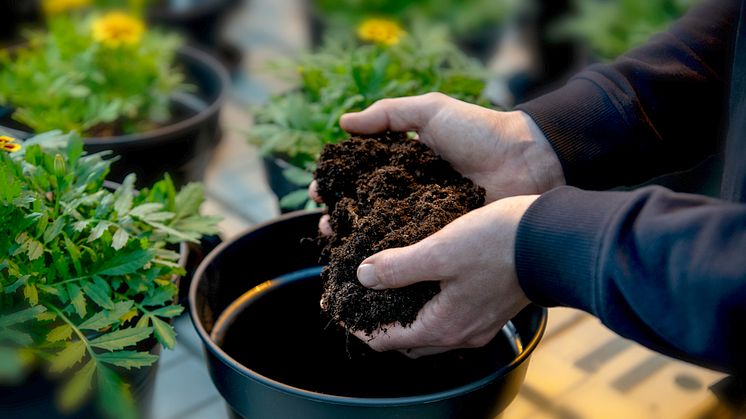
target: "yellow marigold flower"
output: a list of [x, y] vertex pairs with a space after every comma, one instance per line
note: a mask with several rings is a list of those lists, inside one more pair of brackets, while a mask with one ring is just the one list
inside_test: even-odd
[[15, 138], [7, 136], [0, 135], [0, 149], [4, 150], [8, 152], [16, 152], [21, 149], [21, 145], [16, 143], [15, 142]]
[[82, 8], [90, 5], [92, 0], [43, 0], [42, 5], [44, 12], [48, 15], [54, 15], [64, 13], [73, 10]]
[[364, 21], [358, 28], [357, 33], [359, 38], [364, 41], [373, 42], [390, 46], [398, 44], [400, 40], [406, 33], [397, 23], [391, 20], [376, 18], [372, 18]]
[[93, 22], [92, 29], [92, 35], [95, 40], [109, 47], [114, 48], [126, 45], [134, 45], [140, 42], [145, 32], [145, 24], [141, 19], [120, 11], [112, 11], [98, 18]]

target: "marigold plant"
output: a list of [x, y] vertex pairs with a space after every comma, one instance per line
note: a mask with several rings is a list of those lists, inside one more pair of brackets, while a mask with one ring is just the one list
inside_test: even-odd
[[0, 54], [0, 103], [13, 109], [13, 118], [36, 132], [53, 130], [76, 131], [87, 136], [108, 136], [147, 131], [170, 120], [170, 96], [177, 91], [185, 89], [184, 76], [175, 63], [175, 54], [182, 41], [177, 37], [146, 29], [143, 22], [137, 17], [120, 12], [108, 12], [102, 15], [90, 14], [59, 15], [48, 20], [48, 31], [34, 33], [26, 46], [12, 53]]
[[190, 184], [177, 193], [168, 177], [145, 190], [133, 190], [134, 176], [127, 177], [121, 186], [107, 187], [104, 182], [110, 163], [100, 154], [85, 155], [80, 137], [53, 132], [35, 137], [13, 153], [0, 152], [0, 326], [0, 384], [21, 383], [27, 373], [44, 369], [64, 378], [57, 400], [61, 409], [69, 412], [82, 404], [95, 387], [106, 416], [126, 418], [135, 416], [131, 395], [122, 374], [127, 370], [150, 366], [159, 358], [150, 352], [156, 341], [169, 349], [175, 346], [175, 333], [168, 321], [184, 310], [174, 301], [179, 289], [173, 280], [185, 271], [178, 263], [180, 242], [196, 242], [202, 235], [215, 233], [216, 218], [198, 215], [204, 192], [200, 184]]

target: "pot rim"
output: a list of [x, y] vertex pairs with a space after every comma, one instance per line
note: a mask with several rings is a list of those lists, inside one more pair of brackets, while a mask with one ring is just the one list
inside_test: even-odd
[[543, 336], [547, 323], [547, 308], [534, 305], [542, 312], [539, 326], [529, 341], [524, 343], [522, 352], [509, 363], [501, 367], [482, 379], [448, 390], [422, 395], [391, 398], [368, 398], [339, 396], [316, 392], [288, 385], [260, 374], [235, 361], [214, 342], [204, 328], [197, 314], [196, 299], [198, 287], [202, 280], [206, 269], [220, 253], [251, 232], [257, 231], [277, 222], [315, 213], [321, 213], [322, 210], [309, 211], [302, 210], [289, 213], [249, 228], [235, 237], [222, 243], [216, 248], [204, 259], [195, 272], [189, 291], [189, 309], [192, 322], [206, 349], [223, 363], [241, 375], [259, 383], [285, 393], [319, 402], [362, 407], [384, 407], [411, 405], [430, 403], [475, 391], [489, 384], [497, 378], [505, 375], [527, 361]]
[[[195, 61], [208, 68], [215, 75], [219, 82], [219, 92], [216, 98], [203, 110], [185, 119], [144, 132], [105, 137], [83, 137], [84, 144], [108, 146], [119, 145], [144, 141], [156, 141], [160, 138], [164, 138], [186, 130], [190, 128], [201, 124], [221, 109], [228, 97], [229, 76], [227, 70], [212, 56], [196, 47], [189, 45], [182, 45], [177, 52], [177, 56]], [[19, 137], [34, 136], [34, 132], [28, 132], [5, 126], [0, 126], [1, 129]]]

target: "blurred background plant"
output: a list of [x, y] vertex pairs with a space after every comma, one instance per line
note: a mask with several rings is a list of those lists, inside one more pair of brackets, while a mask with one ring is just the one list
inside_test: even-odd
[[[419, 22], [408, 28], [402, 28], [394, 21], [376, 18], [361, 23], [357, 30], [357, 40], [354, 29], [331, 34], [317, 51], [306, 54], [291, 62], [276, 63], [277, 71], [290, 70], [289, 76], [298, 79], [297, 89], [273, 96], [268, 103], [254, 108], [255, 123], [249, 134], [250, 141], [258, 146], [261, 153], [281, 158], [291, 164], [285, 170], [285, 177], [300, 188], [309, 185], [316, 158], [325, 144], [339, 142], [349, 136], [339, 128], [338, 120], [343, 113], [362, 110], [376, 101], [388, 97], [407, 96], [439, 91], [469, 102], [487, 104], [482, 94], [487, 73], [484, 67], [464, 54], [450, 41], [446, 27]], [[297, 207], [307, 201], [306, 193], [300, 190], [281, 198], [282, 207]]]
[[46, 30], [33, 32], [25, 45], [11, 52], [5, 51], [0, 55], [0, 103], [13, 108], [13, 118], [37, 132], [55, 129], [79, 132], [89, 136], [105, 136], [141, 132], [169, 121], [170, 97], [175, 91], [186, 88], [183, 75], [174, 64], [175, 53], [181, 44], [180, 38], [146, 28], [144, 23], [137, 15], [118, 11], [99, 13], [89, 13], [65, 10], [48, 18]]
[[397, 20], [408, 26], [412, 25], [416, 20], [423, 20], [432, 24], [445, 25], [453, 37], [460, 38], [471, 35], [482, 30], [501, 26], [519, 7], [524, 7], [529, 2], [521, 2], [517, 0], [374, 0], [312, 0], [312, 5], [314, 12], [329, 24], [337, 26], [354, 26], [369, 18], [379, 17]]
[[68, 413], [87, 401], [91, 388], [96, 388], [106, 416], [120, 418], [136, 417], [133, 397], [123, 376], [125, 370], [149, 367], [159, 358], [151, 352], [156, 341], [168, 348], [175, 347], [175, 333], [168, 321], [184, 310], [174, 302], [178, 291], [174, 278], [185, 273], [179, 263], [178, 242], [196, 242], [205, 234], [215, 234], [217, 218], [199, 216], [199, 208], [204, 198], [201, 184], [189, 184], [177, 193], [169, 177], [138, 193], [134, 189], [134, 176], [130, 176], [116, 189], [106, 188], [104, 182], [110, 163], [102, 154], [85, 155], [79, 135], [53, 132], [33, 137], [12, 153], [0, 152], [0, 257], [0, 383], [23, 385], [25, 377], [43, 368], [63, 381], [56, 400], [60, 408]]
[[675, 20], [685, 13], [688, 8], [699, 0], [573, 0], [572, 5], [575, 10], [551, 28], [553, 36], [560, 38], [569, 38], [588, 46], [593, 54], [600, 59], [607, 60], [615, 58], [632, 48], [641, 45], [653, 35], [666, 29]]

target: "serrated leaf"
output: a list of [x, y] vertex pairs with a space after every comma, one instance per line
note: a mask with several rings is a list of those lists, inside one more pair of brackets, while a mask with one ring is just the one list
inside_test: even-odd
[[129, 234], [126, 230], [122, 228], [118, 228], [115, 233], [113, 237], [112, 243], [112, 247], [116, 250], [120, 250], [126, 245], [129, 238]]
[[180, 315], [184, 311], [184, 307], [180, 305], [171, 305], [173, 306], [162, 307], [158, 309], [151, 312], [151, 314], [162, 317], [172, 318]]
[[38, 305], [39, 299], [38, 294], [38, 290], [35, 285], [29, 284], [24, 285], [24, 296], [31, 306], [35, 306]]
[[90, 299], [103, 308], [111, 310], [114, 309], [114, 303], [111, 299], [111, 289], [108, 283], [97, 277], [93, 277], [93, 281], [85, 283], [83, 286], [83, 290]]
[[95, 314], [78, 326], [80, 329], [91, 330], [99, 330], [112, 325], [116, 324], [120, 322], [120, 318], [132, 308], [133, 302], [131, 301], [124, 301], [122, 302], [115, 303], [115, 308], [112, 310], [103, 310]]
[[108, 227], [112, 224], [106, 221], [100, 221], [93, 229], [87, 240], [88, 242], [92, 242], [100, 238], [103, 234], [108, 228]]
[[132, 204], [134, 191], [135, 174], [129, 174], [124, 180], [116, 192], [118, 196], [114, 204], [114, 208], [120, 218], [128, 212], [132, 208]]
[[46, 311], [39, 314], [35, 316], [36, 320], [39, 321], [51, 321], [56, 319], [57, 318], [57, 314], [53, 312]]
[[37, 305], [37, 306], [32, 307], [15, 312], [14, 313], [5, 315], [0, 317], [0, 327], [6, 327], [11, 326], [25, 322], [33, 319], [42, 313], [46, 312], [46, 307]]
[[159, 342], [165, 347], [169, 349], [173, 349], [176, 343], [176, 333], [171, 325], [160, 319], [156, 317], [150, 316], [153, 324], [155, 335]]
[[142, 219], [144, 217], [148, 215], [159, 211], [163, 208], [163, 204], [157, 203], [146, 203], [139, 205], [131, 210], [129, 214], [131, 216]]
[[127, 328], [107, 333], [89, 342], [91, 346], [110, 351], [114, 351], [122, 349], [129, 346], [135, 345], [139, 342], [151, 336], [154, 329], [149, 327], [147, 328]]
[[98, 269], [97, 274], [100, 275], [116, 276], [129, 274], [133, 273], [144, 266], [152, 259], [153, 252], [141, 249], [138, 249], [131, 252], [122, 253], [118, 253], [113, 257], [104, 262], [102, 266]]
[[74, 223], [73, 226], [74, 231], [79, 232], [81, 232], [87, 228], [87, 227], [90, 223], [90, 221], [86, 220], [82, 220], [84, 221], [79, 221]]
[[161, 287], [155, 289], [152, 294], [148, 296], [143, 300], [142, 305], [145, 306], [160, 306], [164, 305], [169, 302], [173, 301], [176, 292], [177, 291], [170, 287]]
[[50, 371], [55, 373], [64, 371], [78, 363], [83, 358], [86, 348], [85, 342], [78, 340], [79, 341], [69, 342], [62, 351], [58, 352], [51, 360]]
[[71, 283], [67, 285], [67, 290], [72, 304], [76, 312], [80, 318], [84, 318], [87, 314], [85, 298], [80, 287], [75, 284]]
[[27, 254], [30, 261], [36, 260], [42, 255], [44, 251], [44, 247], [41, 242], [31, 239], [26, 243], [27, 249]]
[[65, 340], [69, 340], [72, 335], [73, 330], [71, 326], [67, 324], [62, 325], [57, 327], [51, 330], [47, 335], [47, 340], [50, 342], [56, 342]]
[[158, 360], [158, 356], [146, 352], [124, 351], [116, 351], [118, 352], [103, 353], [98, 355], [97, 360], [113, 365], [127, 369], [144, 367], [149, 366]]
[[189, 183], [179, 191], [175, 198], [175, 212], [176, 210], [175, 218], [179, 219], [189, 215], [197, 213], [199, 210], [200, 206], [204, 200], [204, 188], [202, 184], [198, 183]]
[[116, 372], [100, 364], [98, 365], [97, 372], [100, 404], [106, 414], [111, 417], [115, 417], [119, 419], [137, 419], [138, 415], [135, 406], [134, 400], [128, 387], [122, 380]]
[[150, 324], [150, 317], [146, 315], [146, 316], [141, 317], [138, 321], [135, 327], [138, 328], [144, 328], [149, 326]]
[[96, 368], [96, 360], [89, 360], [82, 368], [75, 373], [71, 379], [64, 384], [58, 398], [59, 406], [63, 412], [70, 412], [79, 407], [86, 398], [90, 391], [92, 383], [92, 378]]
[[14, 284], [9, 285], [4, 288], [4, 292], [7, 294], [13, 293], [20, 288], [20, 287], [25, 285], [30, 277], [30, 275], [24, 275], [20, 277], [13, 283]]
[[53, 240], [61, 233], [63, 228], [65, 224], [65, 217], [60, 216], [51, 225], [46, 228], [43, 237], [45, 244]]

